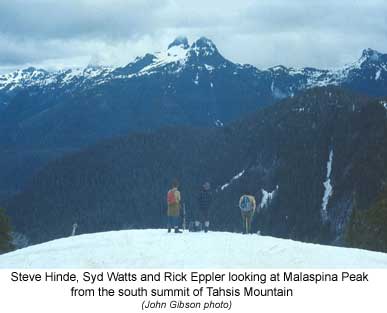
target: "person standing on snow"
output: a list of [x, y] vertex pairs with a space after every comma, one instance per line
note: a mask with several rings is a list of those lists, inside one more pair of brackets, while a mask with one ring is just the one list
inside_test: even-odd
[[168, 221], [168, 234], [169, 232], [170, 234], [172, 226], [174, 228], [174, 232], [177, 233], [182, 233], [179, 229], [180, 206], [181, 200], [181, 195], [179, 190], [178, 189], [178, 182], [174, 181], [171, 186], [171, 189], [168, 191], [167, 196], [167, 201], [168, 207], [167, 211]]
[[209, 214], [210, 206], [212, 201], [212, 197], [211, 186], [209, 182], [205, 182], [207, 183], [204, 183], [199, 193], [198, 201], [199, 205], [198, 207], [199, 209], [199, 217], [195, 222], [195, 231], [199, 231], [200, 229], [200, 223], [205, 226], [204, 227], [204, 231], [208, 233], [209, 225], [210, 225], [209, 218]]
[[245, 194], [243, 195], [242, 195], [239, 201], [239, 207], [241, 211], [242, 220], [243, 224], [243, 234], [247, 234], [251, 233], [251, 225], [253, 217], [255, 212], [256, 206], [256, 201], [254, 196], [246, 194]]

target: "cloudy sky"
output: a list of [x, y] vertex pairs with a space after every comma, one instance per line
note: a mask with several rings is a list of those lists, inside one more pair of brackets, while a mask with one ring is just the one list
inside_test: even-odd
[[51, 69], [91, 64], [124, 65], [136, 56], [151, 52], [163, 50], [177, 35], [186, 35], [191, 42], [201, 36], [205, 36], [213, 40], [222, 54], [227, 58], [235, 62], [252, 64], [260, 68], [281, 64], [294, 67], [311, 66], [323, 68], [337, 67], [353, 61], [360, 56], [362, 49], [370, 47], [387, 53], [387, 0], [240, 0], [236, 1], [216, 0], [64, 0], [0, 0], [0, 73], [31, 65]]

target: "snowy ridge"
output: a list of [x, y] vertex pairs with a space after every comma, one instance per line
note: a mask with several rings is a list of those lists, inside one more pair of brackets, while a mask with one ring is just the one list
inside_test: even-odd
[[[178, 75], [185, 70], [193, 70], [192, 84], [200, 85], [200, 73], [204, 71], [211, 73], [218, 70], [227, 69], [237, 76], [243, 73], [249, 73], [258, 79], [270, 75], [271, 81], [269, 86], [274, 99], [281, 99], [293, 95], [296, 90], [331, 85], [339, 85], [349, 82], [355, 77], [359, 77], [359, 71], [366, 69], [371, 72], [372, 79], [378, 83], [387, 77], [387, 56], [371, 49], [364, 50], [360, 59], [353, 63], [334, 70], [323, 70], [312, 68], [290, 68], [280, 65], [262, 71], [251, 65], [233, 63], [222, 57], [212, 40], [202, 37], [189, 45], [187, 37], [177, 37], [168, 47], [166, 51], [147, 54], [143, 57], [137, 57], [134, 61], [123, 67], [101, 67], [89, 66], [83, 69], [72, 69], [49, 72], [41, 69], [29, 68], [0, 76], [0, 91], [13, 92], [11, 91], [34, 86], [60, 89], [74, 86], [84, 88], [95, 86], [114, 80], [128, 79], [165, 72], [172, 75]], [[292, 81], [285, 88], [283, 80]], [[214, 87], [211, 81], [210, 88]]]
[[71, 84], [81, 85], [87, 81], [91, 81], [96, 84], [100, 83], [109, 75], [113, 68], [105, 67], [93, 67], [89, 66], [83, 69], [78, 68], [74, 69], [62, 70], [55, 72], [50, 72], [40, 69], [32, 68], [28, 68], [24, 70], [18, 70], [14, 72], [0, 76], [0, 90], [11, 91], [15, 89], [33, 87], [35, 86], [40, 87], [44, 87], [52, 85], [61, 88], [65, 87]]
[[[57, 84], [60, 89], [72, 84], [83, 85], [87, 82], [91, 82], [93, 86], [116, 79], [128, 79], [145, 75], [149, 75], [166, 70], [170, 73], [178, 73], [184, 69], [190, 62], [189, 66], [195, 65], [200, 70], [204, 70], [211, 72], [221, 65], [224, 60], [220, 55], [213, 42], [206, 38], [202, 37], [189, 46], [188, 41], [185, 37], [178, 37], [168, 47], [167, 51], [158, 52], [141, 57], [137, 57], [135, 60], [124, 67], [99, 67], [89, 66], [83, 69], [78, 68], [51, 72], [31, 67], [23, 70], [18, 70], [14, 72], [0, 76], [0, 90], [11, 91], [18, 88], [25, 88], [33, 86], [37, 86], [42, 87]], [[136, 71], [126, 74], [120, 73], [120, 70], [129, 66], [138, 66]], [[152, 58], [151, 62], [143, 66], [139, 65], [150, 55]], [[199, 84], [199, 75], [197, 72], [194, 83]], [[207, 58], [213, 57], [212, 61]]]
[[277, 66], [267, 69], [272, 73], [273, 79], [271, 86], [272, 93], [279, 91], [274, 88], [276, 77], [282, 77], [283, 74], [293, 77], [305, 78], [305, 82], [299, 87], [303, 88], [324, 87], [329, 85], [333, 85], [337, 86], [342, 84], [351, 80], [353, 76], [358, 76], [357, 72], [363, 69], [367, 69], [373, 72], [375, 81], [379, 80], [383, 77], [387, 76], [387, 57], [386, 55], [371, 49], [365, 49], [363, 52], [361, 57], [355, 62], [336, 69], [328, 70], [323, 70], [312, 68], [303, 68], [301, 69], [287, 68], [283, 66]]
[[246, 235], [222, 232], [196, 233], [168, 234], [164, 228], [153, 230], [131, 230], [89, 234], [60, 239], [29, 247], [6, 254], [0, 256], [0, 268], [387, 268], [387, 254], [356, 249], [342, 248], [305, 243], [256, 235]]

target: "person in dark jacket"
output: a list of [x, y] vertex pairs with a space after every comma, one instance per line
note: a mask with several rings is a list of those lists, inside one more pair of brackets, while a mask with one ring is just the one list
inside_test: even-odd
[[199, 193], [198, 202], [199, 213], [199, 217], [195, 222], [195, 230], [198, 231], [201, 229], [201, 225], [205, 226], [204, 227], [204, 231], [207, 232], [209, 228], [210, 223], [209, 220], [209, 214], [210, 208], [212, 201], [212, 197], [211, 186], [209, 182], [205, 182], [207, 183], [204, 183]]

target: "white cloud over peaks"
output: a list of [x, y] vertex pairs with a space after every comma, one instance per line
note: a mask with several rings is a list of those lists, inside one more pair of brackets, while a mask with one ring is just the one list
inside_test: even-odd
[[359, 57], [361, 50], [368, 47], [387, 52], [387, 2], [383, 0], [344, 0], [340, 1], [280, 0], [242, 0], [238, 1], [206, 0], [187, 1], [183, 0], [68, 0], [64, 1], [48, 0], [15, 0], [0, 2], [0, 68], [23, 67], [27, 65], [47, 65], [56, 66], [85, 65], [91, 61], [115, 65], [126, 64], [136, 56], [163, 49], [178, 35], [186, 35], [192, 40], [205, 35], [214, 41], [223, 55], [235, 62], [252, 64], [262, 68], [279, 64], [298, 67], [302, 66], [327, 67], [338, 66], [350, 62]]

